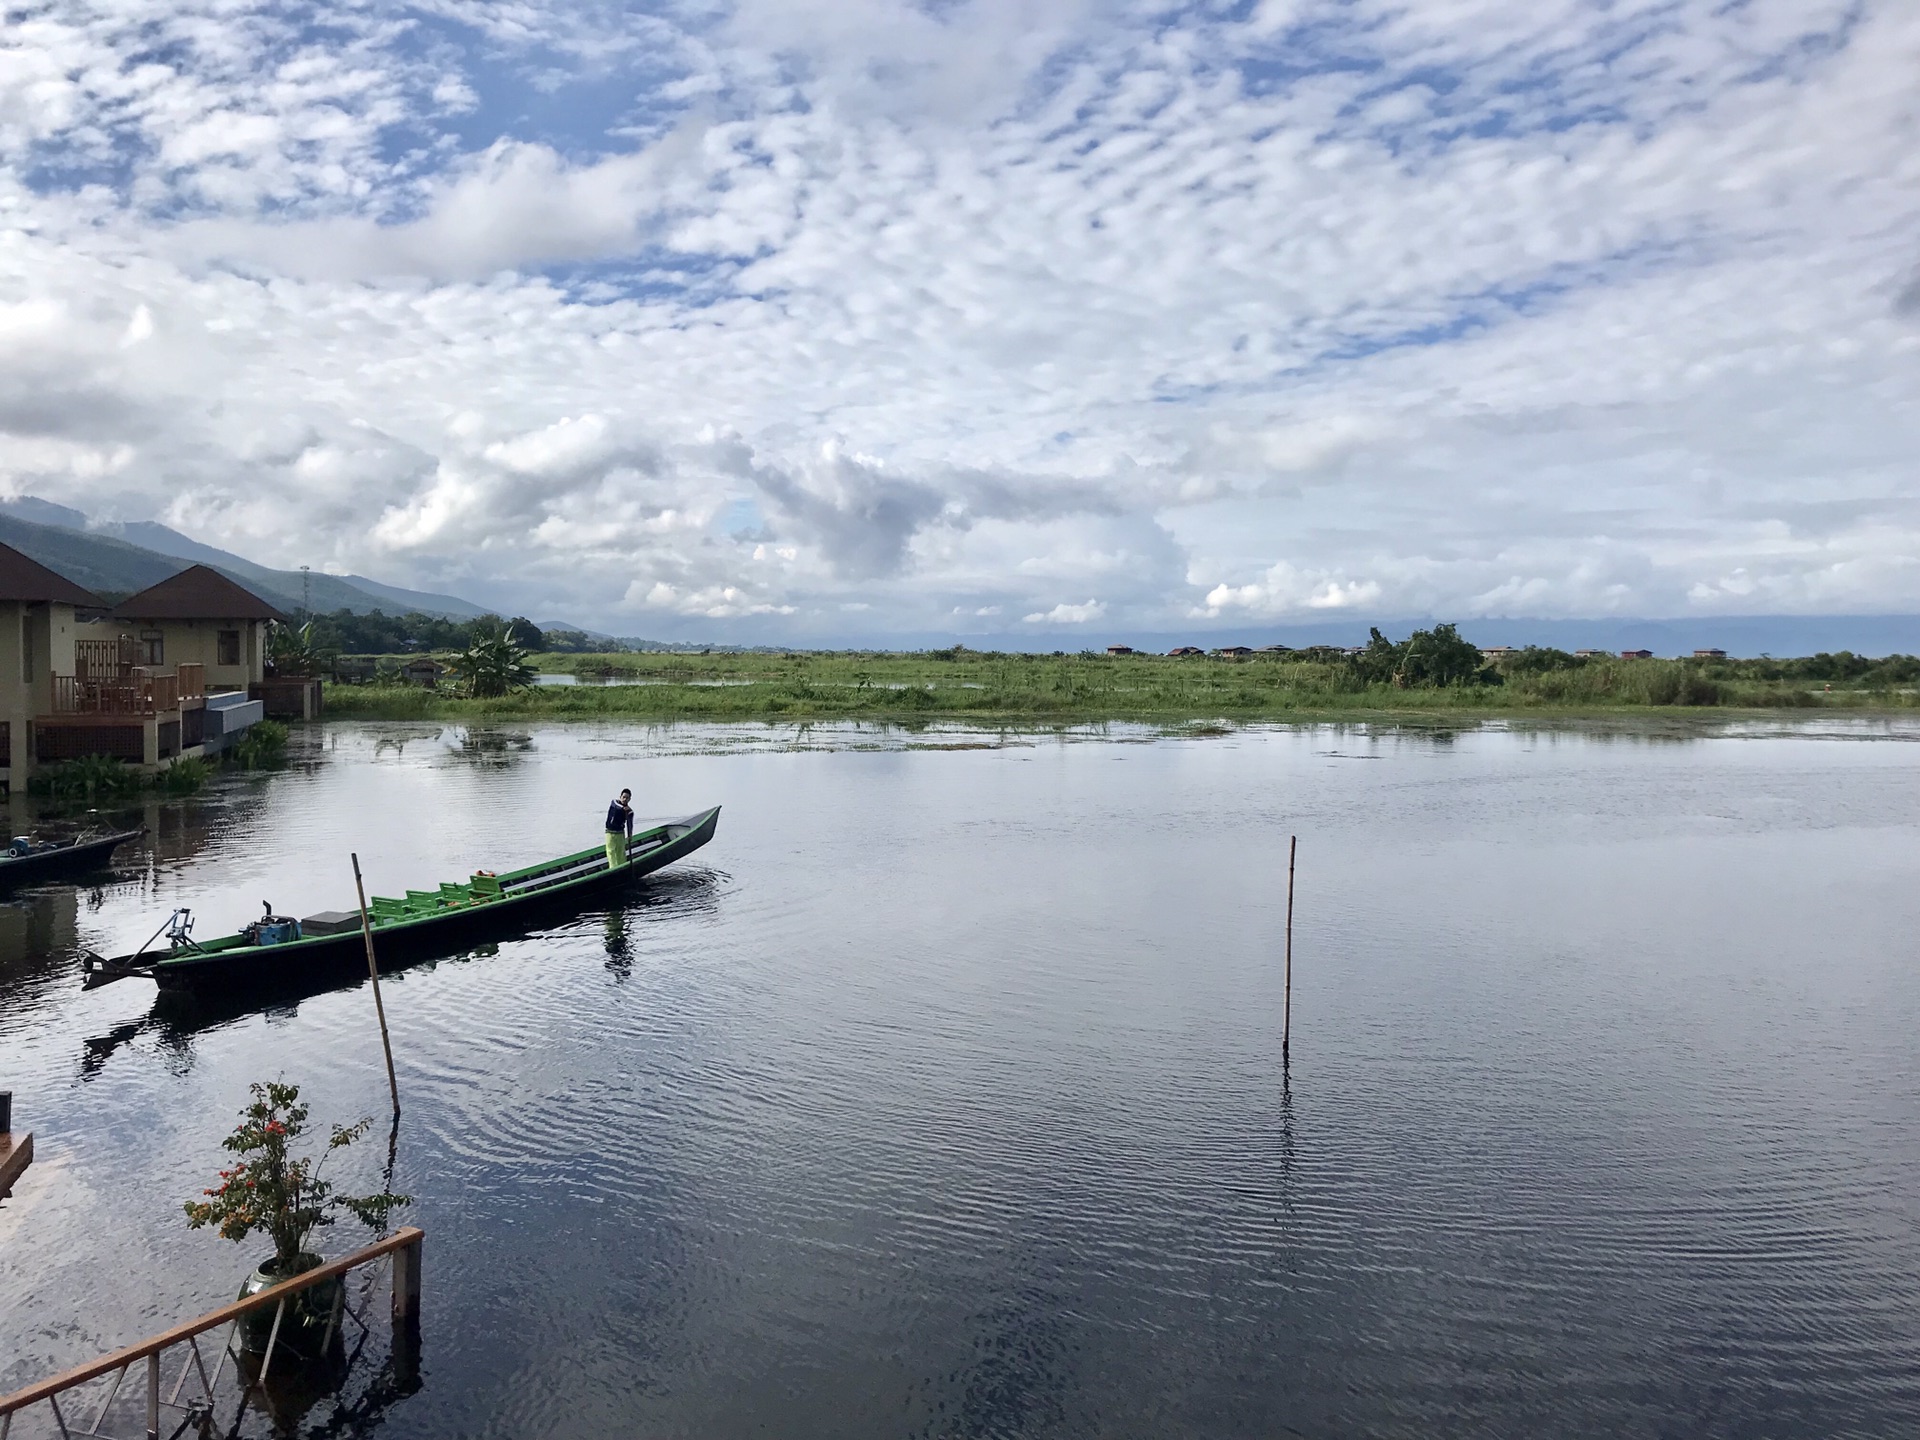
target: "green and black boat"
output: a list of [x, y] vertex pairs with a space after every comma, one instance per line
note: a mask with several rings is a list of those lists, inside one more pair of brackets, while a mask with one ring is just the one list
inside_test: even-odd
[[[609, 892], [671, 864], [705, 845], [714, 836], [720, 811], [718, 806], [696, 815], [637, 830], [628, 843], [626, 864], [610, 867], [603, 846], [500, 874], [480, 870], [465, 884], [442, 884], [436, 891], [408, 891], [404, 898], [372, 897], [368, 902], [368, 920], [381, 970], [520, 934], [541, 922], [577, 912]], [[230, 937], [203, 942], [192, 939], [192, 914], [179, 909], [141, 950], [115, 958], [86, 956], [86, 988], [134, 977], [151, 979], [163, 990], [211, 995], [246, 990], [300, 987], [366, 971], [361, 915], [356, 911], [323, 912], [301, 919], [273, 914], [269, 912]], [[166, 949], [154, 948], [165, 935]]]

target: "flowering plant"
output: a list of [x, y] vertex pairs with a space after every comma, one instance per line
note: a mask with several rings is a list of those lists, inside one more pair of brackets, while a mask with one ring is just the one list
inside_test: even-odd
[[274, 1271], [283, 1278], [301, 1270], [304, 1243], [311, 1230], [335, 1224], [335, 1211], [345, 1209], [371, 1228], [381, 1228], [394, 1208], [411, 1204], [410, 1197], [385, 1192], [364, 1196], [337, 1195], [321, 1174], [327, 1157], [365, 1135], [372, 1121], [332, 1129], [330, 1141], [319, 1156], [293, 1157], [289, 1145], [307, 1129], [308, 1107], [300, 1103], [298, 1086], [274, 1082], [250, 1086], [254, 1100], [242, 1113], [242, 1122], [222, 1144], [241, 1158], [233, 1167], [219, 1171], [218, 1183], [202, 1192], [208, 1199], [184, 1204], [190, 1227], [216, 1226], [221, 1237], [238, 1242], [257, 1230], [271, 1235], [275, 1249]]

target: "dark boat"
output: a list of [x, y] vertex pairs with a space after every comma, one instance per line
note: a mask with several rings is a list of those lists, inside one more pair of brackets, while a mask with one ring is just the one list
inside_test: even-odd
[[[408, 891], [404, 899], [372, 897], [367, 917], [382, 970], [520, 933], [541, 920], [573, 914], [599, 896], [672, 863], [705, 845], [716, 831], [718, 806], [699, 814], [637, 830], [627, 845], [627, 864], [610, 868], [601, 846], [505, 873], [477, 872], [466, 884], [443, 884], [435, 891]], [[163, 990], [206, 994], [301, 985], [366, 970], [364, 943], [359, 912], [325, 912], [302, 919], [275, 915], [269, 912], [233, 936], [201, 943], [191, 938], [191, 912], [177, 910], [163, 929], [170, 941], [166, 950], [142, 950], [117, 958], [87, 957], [85, 983], [88, 989], [133, 976], [151, 979]]]
[[96, 837], [38, 843], [17, 838], [8, 849], [0, 850], [0, 890], [9, 889], [19, 885], [82, 875], [107, 863], [116, 847], [143, 834], [144, 830], [136, 829]]

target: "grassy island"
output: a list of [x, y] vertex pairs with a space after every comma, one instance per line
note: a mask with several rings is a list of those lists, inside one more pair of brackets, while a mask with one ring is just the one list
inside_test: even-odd
[[1468, 646], [1471, 661], [1422, 660], [1420, 634], [1396, 646], [1380, 641], [1366, 652], [1302, 651], [1236, 657], [975, 652], [962, 647], [926, 652], [793, 652], [541, 654], [528, 657], [536, 672], [575, 683], [541, 683], [492, 698], [463, 698], [457, 691], [390, 684], [332, 685], [325, 700], [330, 717], [397, 719], [977, 720], [983, 722], [1176, 721], [1217, 718], [1244, 721], [1410, 716], [1574, 715], [1639, 710], [1912, 709], [1920, 661], [1824, 656], [1794, 661], [1581, 658], [1545, 650], [1521, 651], [1489, 663]]

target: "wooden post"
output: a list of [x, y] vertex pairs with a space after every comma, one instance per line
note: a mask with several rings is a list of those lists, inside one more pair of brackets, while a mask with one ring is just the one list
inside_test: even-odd
[[147, 1440], [159, 1440], [160, 1372], [159, 1355], [157, 1351], [147, 1355]]
[[1292, 932], [1294, 901], [1294, 881], [1297, 850], [1297, 835], [1290, 838], [1287, 904], [1285, 936], [1285, 972], [1283, 996], [1283, 1061], [1288, 1058], [1290, 1043], [1291, 977], [1292, 963]]
[[393, 1252], [392, 1340], [391, 1361], [394, 1379], [403, 1391], [409, 1392], [420, 1383], [420, 1303], [422, 1247], [417, 1237], [414, 1242]]
[[361, 872], [355, 851], [352, 860], [361, 914], [364, 941], [370, 977], [382, 1039], [395, 1119], [399, 1117], [401, 1108], [388, 1030], [378, 976], [369, 915]]
[[418, 1238], [411, 1243], [393, 1251], [393, 1320], [396, 1325], [418, 1325], [420, 1303], [422, 1243]]

